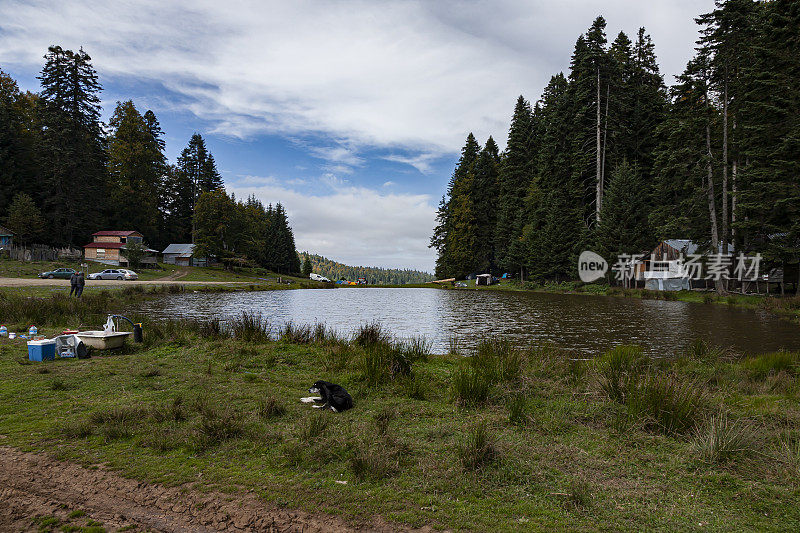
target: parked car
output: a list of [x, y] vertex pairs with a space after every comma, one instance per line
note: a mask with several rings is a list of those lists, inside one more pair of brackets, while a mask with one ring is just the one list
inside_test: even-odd
[[95, 280], [134, 280], [138, 279], [138, 275], [134, 272], [126, 269], [108, 269], [88, 275], [88, 279]]
[[138, 274], [135, 272], [131, 270], [127, 269], [120, 269], [121, 271], [125, 272], [125, 279], [128, 280], [138, 280]]
[[69, 279], [76, 271], [70, 268], [60, 268], [55, 270], [41, 273], [37, 276], [40, 278], [55, 279]]

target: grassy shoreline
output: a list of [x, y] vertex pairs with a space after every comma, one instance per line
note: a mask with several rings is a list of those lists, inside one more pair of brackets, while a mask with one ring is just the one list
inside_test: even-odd
[[[551, 345], [517, 351], [501, 339], [486, 339], [476, 354], [429, 355], [423, 338], [401, 344], [386, 337], [377, 325], [365, 325], [353, 339], [340, 339], [323, 328], [288, 326], [271, 339], [260, 316], [244, 315], [225, 328], [220, 322], [145, 322], [145, 343], [88, 359], [27, 364], [24, 344], [0, 340], [0, 424], [3, 444], [49, 453], [84, 464], [105, 463], [129, 477], [174, 485], [189, 483], [198, 490], [251, 491], [279, 506], [332, 513], [356, 522], [380, 515], [393, 523], [473, 530], [493, 530], [614, 529], [792, 530], [800, 525], [800, 391], [798, 354], [780, 353], [741, 358], [697, 342], [678, 360], [650, 360], [637, 347], [620, 347], [589, 362]], [[106, 311], [103, 302], [82, 301], [83, 309], [64, 306], [60, 299], [37, 299], [38, 311], [25, 311], [8, 295], [0, 299], [0, 317], [32, 312], [47, 318], [40, 328], [50, 333], [72, 324], [74, 312], [91, 322]], [[316, 378], [341, 383], [354, 395], [356, 408], [344, 413], [318, 412], [297, 401]], [[128, 303], [118, 296], [119, 312]]]

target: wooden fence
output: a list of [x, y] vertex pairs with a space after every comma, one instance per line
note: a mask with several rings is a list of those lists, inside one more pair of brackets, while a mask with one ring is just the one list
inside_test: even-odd
[[9, 258], [20, 261], [47, 261], [70, 260], [80, 260], [82, 257], [82, 250], [80, 249], [67, 247], [63, 248], [55, 248], [43, 245], [17, 246], [6, 247]]

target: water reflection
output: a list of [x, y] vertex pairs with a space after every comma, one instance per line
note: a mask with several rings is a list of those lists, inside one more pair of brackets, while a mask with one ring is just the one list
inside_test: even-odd
[[493, 334], [505, 336], [520, 346], [545, 341], [592, 355], [619, 343], [639, 343], [651, 354], [673, 354], [699, 336], [719, 345], [732, 347], [742, 352], [760, 352], [782, 348], [800, 350], [800, 329], [794, 324], [766, 313], [708, 304], [690, 304], [682, 302], [554, 294], [453, 290], [370, 288], [365, 289], [307, 290], [211, 294], [199, 293], [166, 296], [146, 302], [140, 309], [156, 316], [201, 318], [214, 316], [226, 319], [245, 311], [259, 311], [276, 328], [290, 322], [297, 324], [323, 323], [341, 334], [350, 334], [362, 323], [377, 321], [398, 337], [425, 336], [431, 341], [436, 352], [446, 352], [450, 336], [457, 335], [464, 346], [473, 347], [480, 337]]

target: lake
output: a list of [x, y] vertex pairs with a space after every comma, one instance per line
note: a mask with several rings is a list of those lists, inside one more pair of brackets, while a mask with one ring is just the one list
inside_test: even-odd
[[322, 323], [341, 334], [349, 335], [362, 324], [376, 321], [397, 337], [425, 336], [432, 344], [435, 353], [447, 352], [451, 336], [457, 336], [461, 345], [470, 349], [485, 335], [501, 335], [520, 347], [547, 342], [592, 356], [617, 344], [641, 344], [650, 355], [671, 355], [698, 338], [745, 353], [756, 353], [781, 349], [800, 350], [800, 326], [765, 312], [720, 305], [595, 296], [538, 293], [412, 288], [354, 288], [336, 289], [217, 293], [193, 293], [165, 296], [150, 300], [135, 309], [157, 317], [176, 318], [230, 318], [244, 311], [261, 313], [275, 329], [290, 322], [297, 325]]

